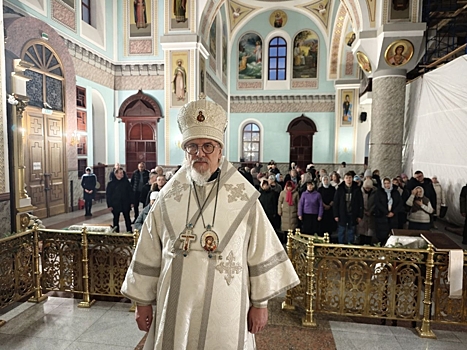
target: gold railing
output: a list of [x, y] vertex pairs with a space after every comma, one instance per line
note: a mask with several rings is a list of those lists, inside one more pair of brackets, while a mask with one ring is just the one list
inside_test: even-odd
[[[449, 299], [449, 286], [446, 279], [448, 260], [448, 253], [435, 253], [431, 245], [426, 249], [407, 249], [329, 244], [329, 236], [325, 236], [323, 242], [315, 242], [312, 236], [289, 232], [287, 247], [287, 251], [301, 282], [298, 286], [288, 291], [282, 309], [293, 309], [297, 306], [304, 310], [303, 326], [317, 326], [314, 316], [315, 312], [351, 316], [421, 322], [421, 327], [416, 329], [421, 337], [434, 338], [435, 336], [431, 329], [431, 322], [467, 324], [467, 291], [464, 287], [463, 299]], [[467, 276], [464, 267], [464, 286]], [[435, 313], [430, 312], [433, 306]]]
[[[125, 277], [126, 271], [131, 261], [139, 235], [137, 231], [133, 234], [87, 232], [86, 226], [80, 231], [71, 231], [40, 229], [36, 227], [23, 233], [6, 238], [0, 240], [0, 309], [27, 297], [32, 296], [29, 300], [33, 302], [40, 302], [46, 299], [42, 292], [57, 291], [78, 293], [83, 295], [83, 301], [77, 306], [82, 307], [89, 307], [93, 304], [92, 295], [109, 296], [121, 296], [120, 289]], [[5, 322], [0, 320], [0, 327]]]

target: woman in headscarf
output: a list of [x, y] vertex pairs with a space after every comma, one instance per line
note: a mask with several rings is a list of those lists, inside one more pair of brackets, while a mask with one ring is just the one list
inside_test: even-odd
[[410, 207], [408, 218], [409, 224], [408, 229], [413, 230], [430, 230], [431, 226], [430, 221], [430, 214], [432, 214], [434, 210], [428, 198], [424, 196], [424, 189], [420, 186], [418, 186], [413, 189], [411, 194], [407, 200], [406, 205]]
[[375, 205], [375, 196], [378, 190], [374, 185], [372, 179], [366, 178], [363, 182], [361, 189], [363, 196], [364, 210], [364, 214], [363, 218], [360, 222], [357, 227], [357, 232], [360, 238], [360, 244], [365, 245], [370, 245], [372, 242], [372, 238], [374, 235], [375, 228], [374, 215], [373, 216]]
[[336, 230], [336, 223], [333, 214], [333, 210], [332, 208], [334, 196], [336, 191], [335, 187], [330, 184], [330, 179], [326, 174], [321, 177], [321, 185], [318, 190], [321, 195], [324, 209], [323, 216], [319, 226], [319, 235], [322, 236], [327, 232], [331, 237], [331, 233]]
[[[298, 218], [297, 213], [299, 200], [299, 196], [293, 181], [288, 181], [285, 185], [285, 189], [281, 192], [279, 196], [278, 207], [278, 215], [281, 216], [281, 230], [285, 233], [285, 237], [287, 237], [287, 233], [289, 229], [294, 230], [298, 227]], [[281, 238], [282, 243], [285, 243], [286, 238]]]
[[382, 187], [377, 192], [375, 196], [375, 207], [374, 211], [375, 219], [375, 228], [377, 241], [379, 241], [383, 247], [386, 242], [392, 229], [396, 229], [398, 226], [398, 215], [403, 209], [401, 197], [397, 189], [393, 188], [392, 180], [386, 177], [382, 182]]

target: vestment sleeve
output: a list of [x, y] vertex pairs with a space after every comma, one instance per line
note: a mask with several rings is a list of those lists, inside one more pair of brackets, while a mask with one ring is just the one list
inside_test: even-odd
[[253, 305], [259, 307], [264, 306], [268, 300], [289, 289], [300, 283], [299, 279], [287, 255], [258, 200], [250, 210], [249, 224], [251, 228], [247, 256], [250, 284], [250, 300]]
[[159, 279], [161, 267], [161, 259], [162, 247], [159, 234], [160, 228], [158, 223], [162, 222], [160, 211], [160, 205], [154, 205], [148, 215], [144, 222], [134, 255], [127, 272], [126, 277], [121, 289], [121, 293], [128, 298], [140, 304], [148, 305], [156, 302], [156, 296], [157, 284]]

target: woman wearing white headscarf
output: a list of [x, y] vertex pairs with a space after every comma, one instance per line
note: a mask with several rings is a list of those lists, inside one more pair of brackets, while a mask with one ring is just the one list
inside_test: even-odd
[[392, 229], [396, 229], [398, 226], [398, 213], [402, 211], [403, 207], [401, 197], [397, 189], [393, 188], [391, 180], [388, 178], [384, 178], [382, 182], [382, 187], [377, 192], [375, 196], [375, 207], [374, 211], [376, 236], [377, 240], [384, 246]]

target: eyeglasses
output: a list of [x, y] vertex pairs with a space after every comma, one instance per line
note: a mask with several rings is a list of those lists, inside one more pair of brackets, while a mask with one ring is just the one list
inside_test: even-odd
[[194, 155], [198, 153], [200, 147], [202, 149], [203, 153], [208, 154], [212, 154], [217, 146], [218, 147], [220, 146], [216, 145], [215, 145], [211, 143], [205, 143], [201, 145], [196, 144], [194, 143], [190, 143], [185, 146], [185, 151], [191, 155]]

